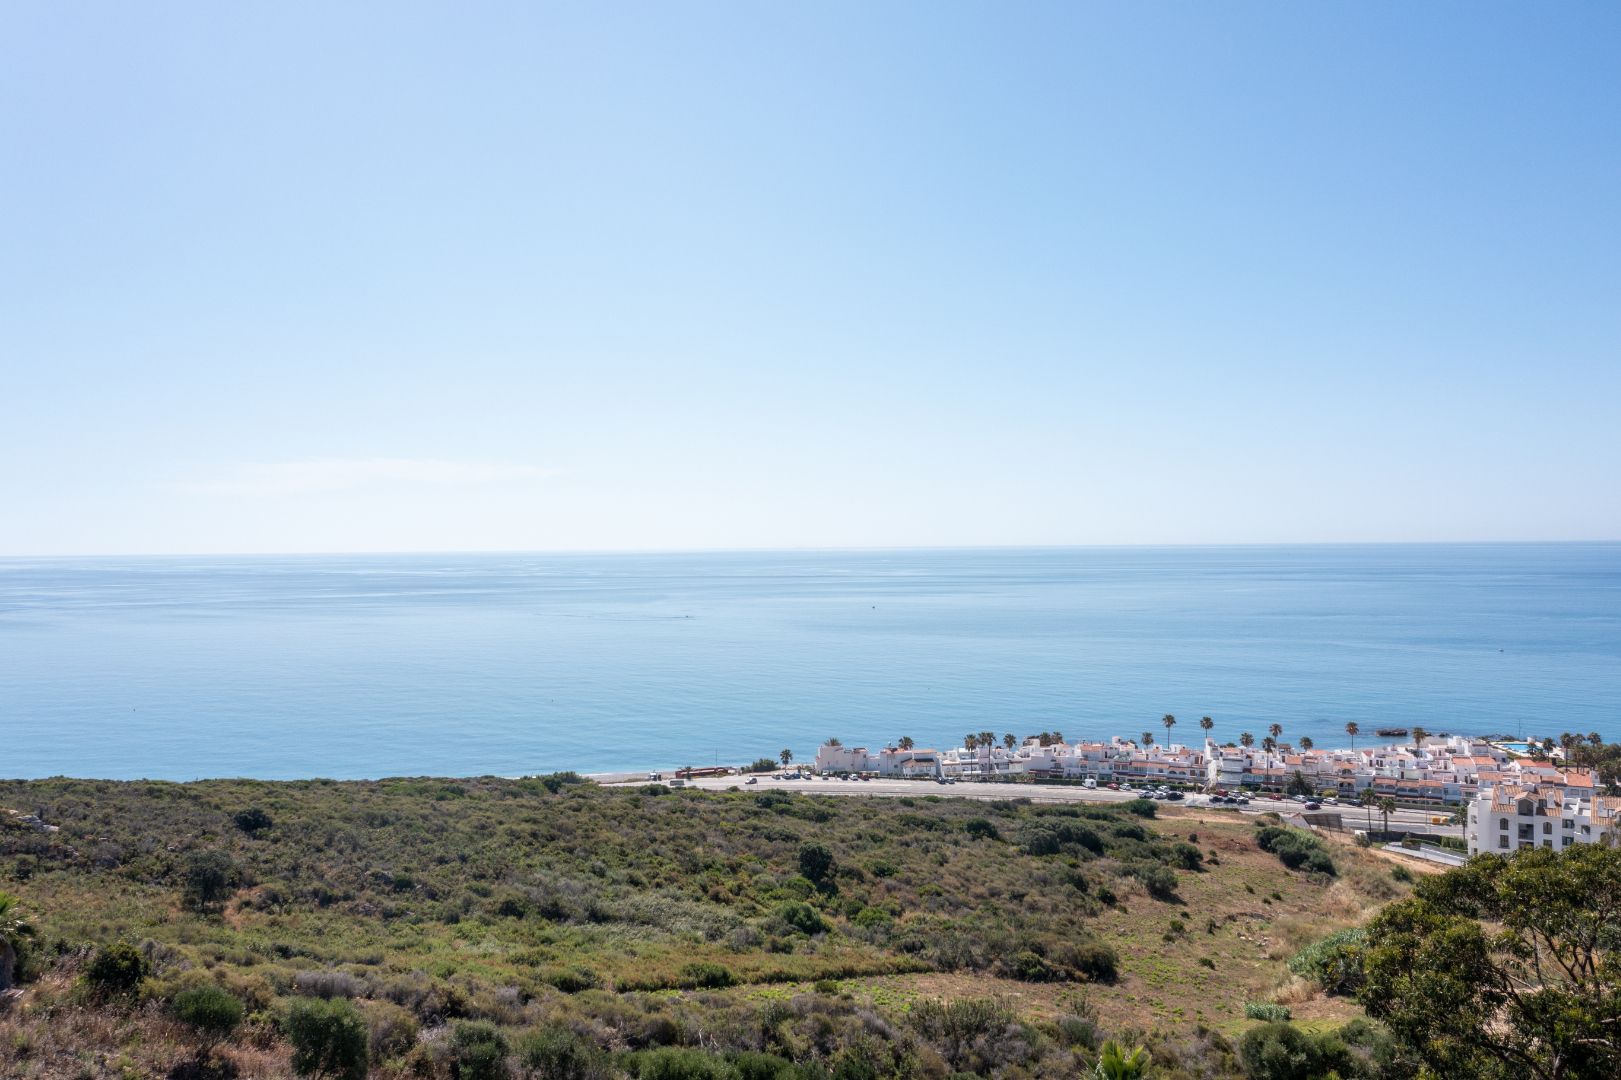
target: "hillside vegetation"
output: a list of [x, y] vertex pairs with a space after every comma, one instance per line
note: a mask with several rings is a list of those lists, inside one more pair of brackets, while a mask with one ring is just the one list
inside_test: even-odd
[[[1154, 1076], [1218, 1076], [1237, 1072], [1237, 1037], [1258, 1024], [1245, 1002], [1279, 995], [1322, 1028], [1354, 1019], [1355, 1008], [1303, 988], [1284, 961], [1404, 891], [1384, 864], [1344, 848], [1293, 871], [1256, 843], [1255, 829], [1223, 814], [1156, 819], [1154, 803], [1076, 807], [916, 798], [874, 799], [600, 788], [568, 775], [529, 779], [147, 783], [60, 780], [0, 783], [0, 803], [40, 822], [0, 825], [0, 889], [14, 894], [34, 933], [16, 935], [22, 995], [0, 1017], [0, 1043], [18, 1077], [258, 1076], [585, 1077], [1090, 1076], [1106, 1037], [1148, 1046]], [[299, 1059], [306, 1032], [352, 1030], [360, 1058]]]

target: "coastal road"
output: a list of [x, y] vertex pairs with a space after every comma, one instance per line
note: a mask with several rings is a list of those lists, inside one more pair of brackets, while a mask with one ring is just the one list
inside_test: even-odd
[[[1138, 797], [1134, 791], [1023, 783], [989, 783], [965, 781], [944, 785], [924, 780], [878, 779], [862, 781], [820, 777], [798, 780], [759, 775], [757, 784], [749, 785], [745, 776], [699, 778], [689, 782], [688, 787], [721, 792], [734, 787], [757, 791], [780, 790], [810, 794], [875, 797], [927, 796], [992, 801], [1028, 799], [1034, 802], [1069, 803], [1107, 803], [1128, 801]], [[1162, 803], [1167, 808], [1180, 806], [1233, 811], [1254, 815], [1272, 811], [1288, 814], [1301, 812], [1301, 805], [1289, 800], [1275, 800], [1262, 796], [1241, 807], [1210, 803], [1208, 795], [1192, 794], [1181, 800]], [[1458, 826], [1431, 824], [1431, 817], [1448, 815], [1450, 811], [1399, 809], [1389, 817], [1391, 826], [1405, 831], [1458, 836]], [[1340, 812], [1345, 828], [1356, 828], [1367, 824], [1367, 811], [1359, 805], [1324, 805], [1322, 812]], [[1379, 828], [1382, 818], [1376, 811], [1372, 816], [1374, 826]], [[627, 786], [642, 786], [646, 780], [621, 782]]]

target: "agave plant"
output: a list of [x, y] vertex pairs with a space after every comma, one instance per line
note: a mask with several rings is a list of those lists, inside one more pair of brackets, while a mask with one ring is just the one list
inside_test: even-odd
[[17, 909], [17, 897], [0, 891], [0, 991], [10, 989], [13, 982], [17, 957], [17, 948], [22, 938], [32, 933], [30, 926], [23, 920]]
[[1117, 1042], [1110, 1040], [1103, 1044], [1094, 1072], [1096, 1080], [1138, 1080], [1146, 1075], [1149, 1062], [1149, 1055], [1146, 1049], [1139, 1046], [1128, 1051]]

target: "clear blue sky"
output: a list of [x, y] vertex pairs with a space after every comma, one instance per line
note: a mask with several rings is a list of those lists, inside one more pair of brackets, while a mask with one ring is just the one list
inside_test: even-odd
[[1621, 7], [1611, 4], [1048, 4], [6, 3], [0, 12], [0, 554], [1621, 538]]

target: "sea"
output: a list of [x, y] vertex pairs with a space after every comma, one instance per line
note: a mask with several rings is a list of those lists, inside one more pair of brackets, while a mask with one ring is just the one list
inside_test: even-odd
[[1198, 741], [1200, 716], [1211, 716], [1222, 741], [1281, 724], [1286, 742], [1308, 735], [1320, 746], [1346, 745], [1345, 723], [1358, 722], [1366, 746], [1380, 725], [1539, 737], [1569, 730], [1621, 738], [1621, 544], [1479, 544], [752, 552], [688, 554], [449, 554], [0, 560], [0, 778], [284, 778], [628, 772], [792, 755], [806, 761], [827, 737], [876, 748], [908, 735], [925, 747], [957, 744], [969, 732], [1060, 732], [1068, 739], [1167, 734], [1160, 718], [1174, 713], [1173, 740]]

